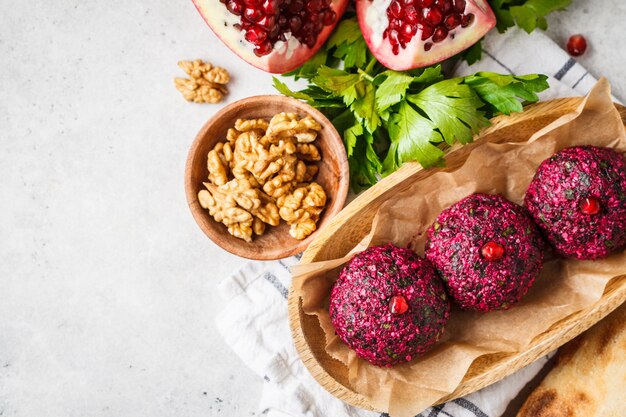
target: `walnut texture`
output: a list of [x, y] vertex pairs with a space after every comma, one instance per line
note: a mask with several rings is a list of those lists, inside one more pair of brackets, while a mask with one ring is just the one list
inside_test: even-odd
[[228, 92], [225, 86], [230, 80], [230, 76], [224, 68], [214, 67], [210, 64], [198, 59], [193, 61], [179, 61], [178, 66], [191, 78], [174, 78], [175, 86], [187, 101], [198, 103], [219, 103]]

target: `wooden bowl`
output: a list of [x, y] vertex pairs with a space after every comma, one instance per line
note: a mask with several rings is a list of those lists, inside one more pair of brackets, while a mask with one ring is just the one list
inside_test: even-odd
[[[527, 350], [516, 355], [488, 355], [480, 357], [474, 362], [455, 391], [440, 401], [444, 402], [467, 395], [503, 378], [562, 345], [587, 329], [626, 301], [626, 274], [609, 282], [601, 299], [591, 306], [564, 319], [533, 340]], [[303, 264], [343, 257], [369, 233], [372, 220], [381, 204], [413, 182], [427, 178], [433, 171], [424, 170], [417, 164], [406, 164], [397, 172], [387, 177], [355, 199], [319, 233], [300, 259]], [[289, 296], [289, 316], [294, 343], [302, 361], [315, 379], [328, 391], [345, 402], [364, 409], [374, 409], [370, 403], [350, 386], [346, 366], [328, 355], [325, 350], [325, 337], [316, 317], [304, 314], [301, 305], [301, 300], [291, 289]], [[481, 132], [475, 143], [491, 142], [496, 143], [525, 140], [538, 130], [563, 115], [576, 109], [581, 102], [582, 98], [568, 98], [548, 101], [529, 106], [524, 112], [495, 118], [492, 125]], [[466, 159], [471, 149], [469, 145], [465, 147], [456, 146], [450, 149], [446, 159], [448, 168], [459, 167]], [[626, 125], [626, 107], [616, 105], [622, 117]], [[375, 410], [381, 412], [389, 410]]]
[[[330, 121], [319, 111], [300, 101], [282, 96], [269, 95], [250, 97], [233, 103], [225, 107], [206, 122], [196, 137], [189, 151], [185, 173], [185, 188], [188, 204], [195, 220], [204, 233], [219, 246], [233, 254], [250, 259], [269, 260], [284, 258], [302, 252], [328, 222], [334, 216], [343, 208], [349, 187], [349, 174], [347, 157], [342, 139]], [[267, 227], [263, 235], [254, 237], [251, 243], [230, 235], [226, 227], [212, 218], [207, 210], [201, 207], [197, 198], [198, 192], [204, 188], [203, 183], [208, 179], [207, 154], [218, 142], [225, 141], [227, 129], [234, 127], [236, 119], [257, 118], [270, 118], [279, 112], [294, 112], [303, 117], [309, 114], [323, 126], [315, 143], [319, 149], [323, 159], [318, 163], [319, 171], [315, 179], [324, 189], [327, 195], [327, 204], [317, 225], [318, 230], [303, 240], [296, 240], [289, 235], [289, 227], [283, 220], [278, 227]]]

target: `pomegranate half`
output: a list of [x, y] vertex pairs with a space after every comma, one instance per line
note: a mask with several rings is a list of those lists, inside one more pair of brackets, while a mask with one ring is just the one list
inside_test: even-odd
[[222, 41], [240, 57], [255, 67], [271, 73], [284, 73], [297, 68], [306, 62], [322, 46], [345, 11], [348, 0], [193, 0], [194, 4], [209, 26]]
[[481, 39], [496, 23], [495, 15], [486, 0], [356, 0], [357, 14], [362, 33], [370, 49], [379, 62], [391, 69], [404, 70], [432, 65], [450, 57], [466, 49]]

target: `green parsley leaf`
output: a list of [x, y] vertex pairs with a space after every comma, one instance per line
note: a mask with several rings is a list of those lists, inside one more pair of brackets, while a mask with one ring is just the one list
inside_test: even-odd
[[443, 141], [440, 133], [435, 130], [437, 126], [430, 120], [419, 114], [407, 101], [402, 101], [398, 107], [398, 111], [392, 114], [388, 127], [391, 143], [389, 151], [383, 163], [383, 173], [388, 174], [394, 171], [404, 163], [410, 161], [418, 161], [423, 167], [430, 167], [440, 162], [444, 152], [432, 143]]
[[496, 16], [498, 32], [502, 33], [512, 26], [517, 25], [530, 34], [537, 27], [543, 30], [547, 29], [547, 22], [545, 18], [547, 15], [555, 11], [564, 9], [571, 4], [571, 0], [528, 0], [524, 1], [518, 0], [488, 0]]
[[388, 70], [381, 73], [376, 77], [374, 81], [376, 85], [377, 80], [383, 79], [376, 91], [376, 106], [379, 112], [383, 112], [393, 105], [403, 100], [407, 90], [415, 78], [405, 73], [389, 70]]
[[471, 65], [480, 60], [482, 56], [482, 39], [476, 43], [465, 50], [462, 54], [463, 59], [467, 62], [468, 65]]
[[471, 142], [473, 137], [481, 128], [489, 125], [489, 121], [484, 117], [484, 113], [476, 110], [484, 105], [480, 99], [468, 85], [462, 84], [463, 78], [456, 78], [439, 82], [428, 87], [416, 94], [408, 95], [407, 99], [419, 107], [438, 128], [446, 142], [451, 145], [456, 141], [465, 144]]
[[359, 121], [365, 124], [366, 129], [373, 134], [377, 127], [381, 125], [381, 119], [376, 109], [376, 89], [373, 84], [365, 80], [362, 80], [354, 87], [359, 97], [351, 103], [350, 107]]
[[517, 77], [510, 75], [503, 75], [487, 72], [479, 72], [474, 75], [466, 77], [464, 82], [470, 86], [485, 103], [494, 108], [489, 110], [489, 114], [500, 112], [507, 115], [513, 112], [520, 112], [523, 110], [522, 101], [533, 102], [538, 100], [537, 92], [545, 90], [549, 87], [546, 76], [534, 74], [530, 75]]
[[355, 17], [341, 21], [334, 32], [329, 39], [326, 46], [327, 51], [335, 48], [333, 55], [334, 57], [344, 61], [344, 69], [350, 69], [356, 67], [362, 67], [366, 64], [368, 48], [362, 36], [358, 22]]

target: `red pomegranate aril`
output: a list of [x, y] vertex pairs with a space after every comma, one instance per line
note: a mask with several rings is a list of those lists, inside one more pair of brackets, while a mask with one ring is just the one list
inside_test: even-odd
[[432, 36], [432, 38], [433, 42], [437, 43], [442, 41], [447, 37], [448, 33], [447, 29], [441, 26], [436, 28]]
[[303, 1], [301, 0], [293, 0], [290, 5], [289, 4], [288, 11], [291, 13], [297, 13], [301, 11], [303, 9], [304, 5]]
[[322, 19], [322, 23], [325, 25], [329, 25], [333, 24], [336, 20], [337, 16], [335, 12], [331, 10], [329, 11], [328, 11], [324, 14], [324, 18]]
[[391, 29], [388, 35], [392, 46], [397, 45], [399, 44], [399, 40], [398, 33], [395, 29]]
[[244, 0], [244, 2], [248, 7], [252, 7], [260, 5], [263, 1], [264, 0]]
[[432, 8], [426, 13], [425, 17], [428, 21], [428, 22], [434, 26], [438, 25], [442, 20], [443, 16], [441, 12], [436, 8]]
[[389, 303], [389, 310], [392, 314], [396, 315], [400, 315], [405, 313], [410, 308], [404, 296], [398, 295], [392, 297]]
[[275, 26], [275, 20], [274, 16], [267, 16], [267, 15], [260, 19], [257, 23], [257, 25], [266, 30], [270, 30], [271, 28]]
[[460, 25], [461, 21], [461, 15], [457, 13], [454, 13], [447, 16], [444, 21], [444, 26], [449, 30], [451, 30], [455, 28]]
[[315, 45], [316, 39], [312, 34], [310, 34], [305, 37], [304, 42], [309, 48], [311, 48]]
[[249, 42], [254, 44], [257, 45], [263, 42], [267, 39], [267, 32], [266, 32], [262, 29], [257, 27], [253, 27], [248, 30], [247, 31], [245, 35], [245, 39]]
[[462, 17], [461, 26], [462, 27], [464, 28], [469, 26], [473, 21], [474, 19], [474, 15], [471, 13]]
[[579, 206], [582, 213], [588, 215], [594, 215], [599, 213], [601, 209], [601, 205], [599, 200], [594, 197], [587, 197], [581, 201]]
[[427, 24], [423, 23], [420, 25], [422, 30], [421, 40], [426, 40], [430, 38], [433, 35], [434, 29], [433, 27]]
[[587, 47], [587, 43], [585, 37], [579, 34], [571, 36], [568, 41], [566, 46], [568, 51], [570, 55], [575, 56], [580, 56], [585, 53]]
[[227, 9], [233, 14], [239, 16], [243, 13], [244, 9], [244, 5], [240, 2], [233, 0], [229, 0], [226, 4]]
[[272, 49], [272, 45], [269, 41], [265, 41], [259, 45], [254, 49], [254, 53], [258, 56], [260, 57], [266, 55], [270, 53]]
[[263, 16], [262, 12], [258, 9], [252, 8], [246, 8], [244, 12], [244, 17], [249, 21], [255, 23], [260, 20]]
[[433, 44], [429, 42], [428, 42], [424, 44], [424, 50], [426, 51], [430, 51], [431, 47], [432, 49]]
[[278, 26], [282, 28], [286, 28], [288, 25], [288, 20], [286, 16], [284, 15], [279, 15], [277, 22]]
[[465, 10], [466, 4], [465, 0], [455, 0], [454, 2], [454, 6], [455, 10], [461, 13]]
[[418, 0], [419, 3], [418, 3], [420, 7], [424, 8], [426, 7], [430, 7], [434, 4], [435, 0]]
[[399, 1], [397, 0], [393, 0], [395, 1], [392, 1], [388, 9], [389, 14], [393, 17], [397, 18], [401, 18], [402, 16], [402, 7]]
[[263, 9], [266, 15], [272, 15], [276, 13], [278, 9], [276, 0], [266, 0], [263, 4]]
[[280, 32], [280, 27], [278, 26], [273, 26], [268, 33], [268, 38], [273, 42], [278, 39], [280, 38], [279, 35], [279, 34], [283, 35]]
[[302, 23], [301, 19], [297, 16], [294, 16], [289, 19], [289, 26], [291, 30], [292, 33], [298, 32], [301, 28], [302, 27]]
[[486, 260], [491, 261], [496, 261], [504, 257], [505, 253], [503, 246], [493, 241], [488, 241], [481, 249], [481, 254]]
[[450, 10], [452, 7], [451, 0], [436, 0], [435, 4], [437, 8], [441, 9], [440, 10], [443, 14], [447, 14]]
[[320, 11], [322, 8], [322, 1], [320, 0], [308, 0], [310, 1], [306, 2], [305, 6], [308, 11], [312, 13], [316, 13]]
[[402, 26], [401, 31], [402, 34], [405, 41], [406, 42], [410, 42], [411, 38], [415, 35], [416, 31], [416, 26], [407, 23]]
[[419, 18], [418, 13], [414, 6], [413, 5], [409, 5], [404, 8], [404, 12], [405, 18], [407, 22], [412, 24], [417, 23], [417, 22]]

